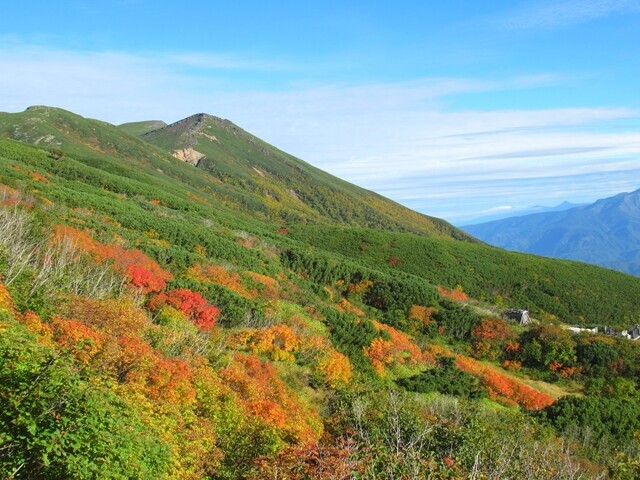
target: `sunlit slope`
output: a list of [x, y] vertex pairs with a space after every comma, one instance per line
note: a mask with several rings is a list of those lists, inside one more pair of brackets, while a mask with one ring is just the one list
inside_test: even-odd
[[471, 238], [445, 221], [417, 213], [383, 197], [337, 178], [264, 142], [230, 122], [207, 114], [197, 114], [163, 128], [144, 134], [141, 138], [162, 148], [170, 153], [189, 157], [190, 161], [222, 181], [236, 184], [255, 193], [270, 208], [280, 211], [280, 215], [285, 221], [293, 223], [317, 220], [318, 216], [330, 219], [337, 223], [466, 239]]
[[[332, 176], [267, 144], [227, 121], [209, 115], [199, 114], [142, 135], [141, 139], [131, 135], [151, 128], [154, 122], [136, 122], [119, 127], [101, 121], [89, 119], [61, 109], [36, 105], [20, 113], [0, 113], [0, 135], [49, 148], [60, 149], [75, 156], [106, 160], [123, 166], [138, 165], [151, 175], [163, 175], [171, 177], [216, 197], [218, 201], [253, 215], [279, 224], [302, 223], [306, 222], [360, 226], [472, 240], [470, 236], [442, 220], [425, 216], [380, 196]], [[203, 156], [198, 162], [185, 163], [169, 155], [184, 149], [193, 149]]]
[[158, 120], [151, 120], [149, 121], [131, 122], [118, 125], [118, 129], [119, 128], [124, 131], [128, 134], [134, 136], [139, 136], [149, 132], [166, 126], [167, 125], [164, 121]]
[[410, 234], [400, 234], [356, 228], [298, 226], [290, 230], [289, 236], [299, 241], [327, 251], [343, 255], [352, 261], [388, 271], [401, 271], [423, 278], [432, 284], [453, 287], [459, 284], [471, 297], [484, 299], [500, 306], [506, 304], [531, 310], [537, 317], [552, 319], [557, 318], [570, 324], [593, 324], [626, 325], [640, 312], [640, 280], [632, 276], [580, 262], [560, 260], [507, 251], [485, 245], [438, 238], [427, 238]]

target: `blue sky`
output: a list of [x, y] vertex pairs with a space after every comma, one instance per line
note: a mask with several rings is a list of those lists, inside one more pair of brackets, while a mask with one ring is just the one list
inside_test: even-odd
[[553, 205], [563, 201], [584, 202], [640, 188], [640, 0], [426, 1], [248, 1], [222, 2], [206, 1], [96, 0], [88, 1], [7, 2], [0, 17], [0, 111], [20, 111], [32, 104], [53, 105], [114, 123], [156, 118], [171, 122], [200, 111], [224, 117], [273, 144], [347, 180], [379, 192], [414, 209], [459, 223], [498, 211], [514, 211], [534, 204]]

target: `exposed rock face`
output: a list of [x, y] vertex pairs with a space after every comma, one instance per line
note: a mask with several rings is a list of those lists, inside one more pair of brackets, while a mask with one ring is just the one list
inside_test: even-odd
[[197, 166], [201, 160], [206, 156], [190, 147], [182, 149], [176, 150], [171, 154], [175, 157], [179, 159], [194, 166]]
[[202, 132], [198, 132], [198, 134], [206, 138], [211, 141], [216, 141], [214, 142], [220, 143], [218, 139], [214, 135], [210, 135], [206, 133]]

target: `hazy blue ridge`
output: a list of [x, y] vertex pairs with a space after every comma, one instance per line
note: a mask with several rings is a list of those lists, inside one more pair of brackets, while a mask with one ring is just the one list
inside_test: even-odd
[[547, 212], [510, 218], [462, 227], [464, 231], [489, 244], [510, 250], [552, 257], [582, 261], [629, 273], [640, 277], [640, 189], [630, 193], [624, 193], [608, 198], [599, 200], [592, 204], [557, 212]]

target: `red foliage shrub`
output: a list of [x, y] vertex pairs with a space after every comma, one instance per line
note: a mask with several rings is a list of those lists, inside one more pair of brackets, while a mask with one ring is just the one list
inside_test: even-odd
[[71, 240], [81, 250], [92, 255], [96, 261], [108, 260], [113, 261], [115, 269], [126, 275], [132, 285], [140, 289], [145, 293], [162, 291], [166, 285], [166, 281], [174, 278], [171, 274], [160, 267], [157, 263], [142, 252], [136, 249], [127, 250], [119, 245], [113, 244], [106, 245], [94, 239], [86, 232], [67, 226], [59, 225], [54, 228], [53, 241]]
[[187, 289], [177, 289], [157, 295], [150, 300], [148, 305], [151, 310], [157, 310], [164, 305], [169, 305], [186, 315], [201, 331], [206, 331], [211, 329], [218, 321], [220, 314], [220, 310], [214, 306], [209, 305], [199, 292], [194, 292]]
[[388, 259], [388, 263], [393, 266], [400, 265], [398, 264], [402, 263], [402, 260], [397, 257], [393, 256]]

